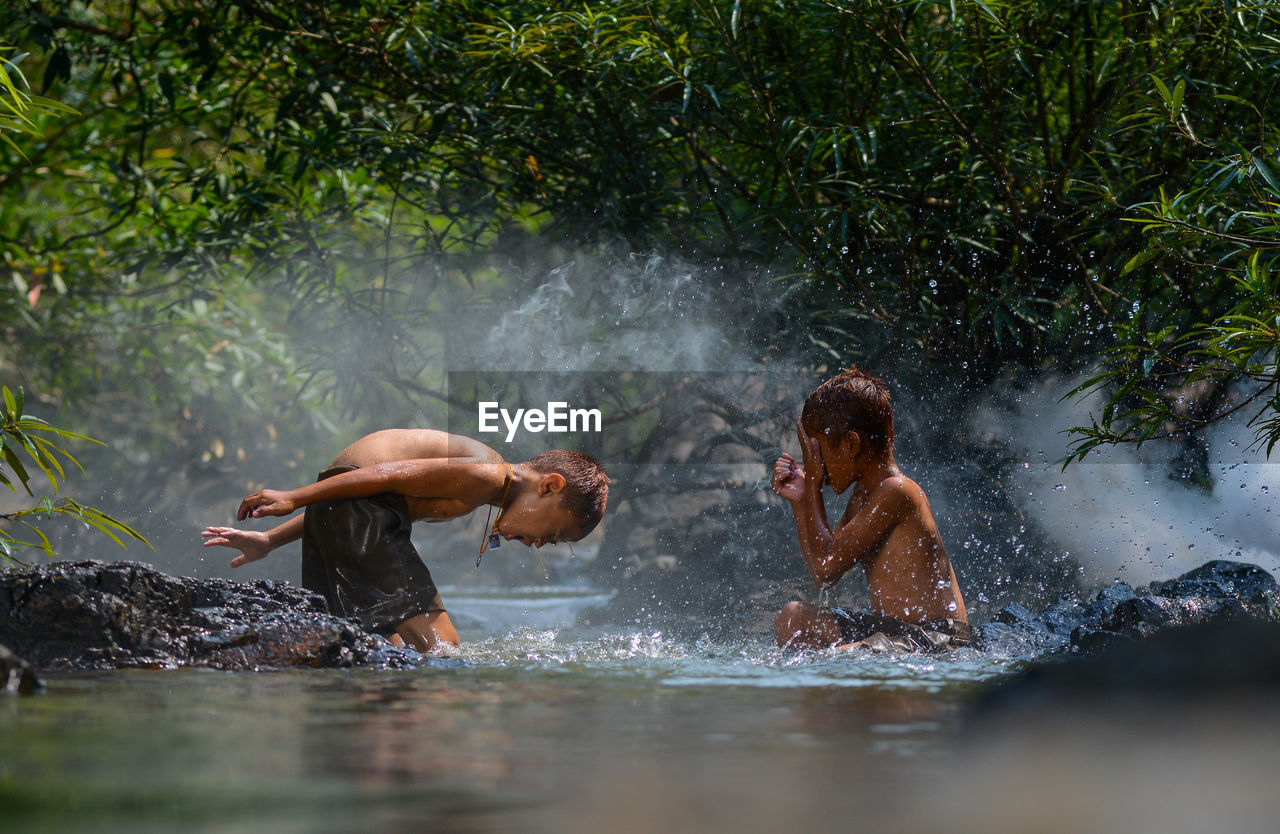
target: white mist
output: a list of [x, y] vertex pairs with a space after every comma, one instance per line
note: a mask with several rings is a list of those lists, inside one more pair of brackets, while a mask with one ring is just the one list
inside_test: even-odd
[[1014, 468], [1010, 492], [1051, 538], [1084, 566], [1087, 584], [1120, 579], [1135, 585], [1174, 577], [1210, 560], [1223, 558], [1253, 563], [1274, 574], [1280, 574], [1280, 466], [1268, 462], [1262, 451], [1252, 447], [1253, 434], [1239, 415], [1217, 424], [1207, 433], [1212, 491], [1169, 479], [1169, 447], [1158, 441], [1145, 444], [1139, 450], [1130, 445], [1102, 449], [1063, 470], [1056, 462], [1067, 453], [1069, 427], [1089, 424], [1089, 415], [1100, 413], [1104, 400], [1096, 395], [1081, 400], [1061, 400], [1080, 380], [1055, 377], [1012, 391], [1007, 385], [994, 387], [973, 418], [974, 433], [987, 441], [1004, 442], [1021, 460]]

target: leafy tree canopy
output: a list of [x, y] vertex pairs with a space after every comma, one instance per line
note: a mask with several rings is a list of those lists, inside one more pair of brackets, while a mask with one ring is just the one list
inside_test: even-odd
[[[43, 94], [75, 108], [22, 155], [10, 148], [0, 170], [0, 251], [12, 289], [0, 296], [8, 374], [34, 383], [50, 402], [79, 402], [105, 434], [136, 435], [138, 413], [158, 414], [134, 453], [139, 460], [163, 447], [212, 463], [245, 451], [239, 438], [331, 432], [331, 413], [363, 420], [429, 402], [452, 347], [442, 336], [459, 305], [484, 305], [543, 277], [508, 266], [513, 252], [553, 252], [557, 246], [618, 246], [631, 252], [666, 248], [698, 262], [766, 264], [782, 305], [749, 332], [757, 352], [799, 340], [813, 363], [859, 359], [893, 370], [937, 362], [962, 383], [983, 384], [1011, 363], [1081, 362], [1139, 331], [1193, 334], [1255, 316], [1243, 263], [1274, 239], [1276, 12], [1271, 4], [1189, 0], [1162, 2], [862, 2], [674, 0], [553, 6], [530, 2], [171, 0], [84, 3], [25, 0], [0, 10], [0, 33], [29, 56], [22, 66]], [[240, 408], [212, 416], [232, 396]]]

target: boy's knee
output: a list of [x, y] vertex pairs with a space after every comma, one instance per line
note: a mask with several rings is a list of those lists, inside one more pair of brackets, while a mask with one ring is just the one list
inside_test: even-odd
[[407, 645], [422, 653], [431, 653], [447, 647], [460, 647], [460, 638], [445, 611], [434, 611], [429, 613], [416, 615], [401, 623], [395, 630]]
[[774, 633], [777, 644], [781, 647], [788, 645], [795, 637], [803, 631], [803, 624], [806, 619], [806, 604], [794, 601], [786, 603], [775, 619]]

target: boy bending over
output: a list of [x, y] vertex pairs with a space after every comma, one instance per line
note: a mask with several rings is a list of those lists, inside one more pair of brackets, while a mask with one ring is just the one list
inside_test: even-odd
[[[885, 383], [853, 367], [826, 381], [807, 397], [797, 428], [804, 465], [785, 453], [775, 463], [771, 488], [793, 506], [804, 561], [820, 590], [828, 588], [855, 565], [861, 565], [868, 579], [871, 612], [857, 612], [799, 602], [787, 603], [775, 621], [775, 637], [780, 647], [822, 648], [864, 645], [874, 649], [933, 650], [973, 644], [964, 602], [924, 491], [900, 471], [893, 456], [893, 414]], [[822, 495], [823, 483], [829, 483], [838, 495], [853, 486], [846, 510], [834, 530], [828, 523]]]
[[595, 460], [582, 453], [560, 450], [543, 453], [524, 463], [508, 464], [496, 451], [471, 438], [430, 430], [392, 429], [369, 434], [343, 450], [315, 483], [286, 491], [264, 489], [243, 500], [236, 517], [286, 516], [305, 506], [304, 513], [266, 532], [213, 526], [204, 530], [205, 546], [228, 546], [242, 551], [230, 563], [234, 568], [261, 559], [283, 544], [302, 538], [302, 585], [324, 596], [331, 614], [358, 619], [366, 630], [387, 636], [393, 643], [428, 652], [443, 644], [459, 646], [459, 636], [449, 618], [429, 572], [409, 540], [413, 521], [441, 521], [465, 515], [485, 505], [498, 513], [479, 550], [498, 546], [499, 537], [536, 547], [563, 541], [578, 541], [592, 531], [603, 517], [608, 495], [608, 476]]

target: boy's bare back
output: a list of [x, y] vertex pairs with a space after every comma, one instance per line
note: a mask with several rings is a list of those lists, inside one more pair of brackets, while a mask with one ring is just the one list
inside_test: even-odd
[[887, 532], [860, 560], [867, 576], [871, 607], [878, 613], [916, 624], [949, 619], [968, 621], [965, 607], [926, 495], [914, 481], [896, 470], [876, 484], [856, 484], [839, 526], [840, 530], [854, 520], [862, 509], [874, 504], [890, 514]]
[[431, 429], [388, 429], [369, 434], [354, 442], [335, 457], [331, 465], [363, 467], [400, 460], [453, 458], [470, 463], [500, 463], [504, 460], [491, 448], [468, 437]]
[[[488, 464], [501, 464], [505, 461], [496, 451], [474, 439], [437, 430], [421, 429], [389, 429], [371, 433], [354, 442], [335, 457], [331, 467], [351, 466], [361, 468], [398, 461], [409, 460], [454, 459], [461, 465]], [[476, 504], [454, 498], [406, 496], [411, 518], [415, 520], [442, 521], [465, 515], [476, 509]]]

